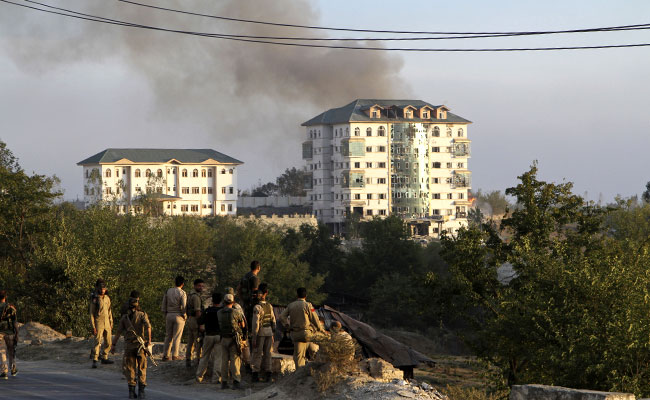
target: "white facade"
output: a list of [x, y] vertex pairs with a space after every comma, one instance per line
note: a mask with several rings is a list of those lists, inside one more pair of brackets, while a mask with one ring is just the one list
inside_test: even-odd
[[333, 227], [339, 233], [348, 213], [357, 213], [363, 218], [382, 217], [393, 214], [401, 216], [414, 227], [414, 233], [437, 237], [443, 229], [452, 232], [467, 224], [468, 196], [471, 181], [468, 166], [469, 153], [468, 121], [449, 113], [447, 107], [423, 105], [415, 101], [420, 107], [405, 106], [403, 100], [398, 107], [389, 105], [391, 100], [382, 100], [382, 106], [363, 106], [363, 101], [358, 100], [356, 105], [346, 106], [358, 114], [348, 121], [329, 122], [326, 117], [305, 123], [305, 139], [303, 146], [303, 157], [306, 161], [305, 170], [311, 174], [311, 182], [307, 182], [308, 196], [313, 202], [314, 213], [320, 221]]
[[236, 215], [238, 191], [237, 184], [238, 164], [230, 163], [221, 163], [215, 160], [208, 160], [198, 163], [182, 163], [177, 161], [137, 163], [122, 159], [115, 162], [87, 163], [81, 164], [83, 168], [84, 198], [86, 205], [100, 202], [115, 206], [119, 213], [138, 213], [143, 211], [142, 199], [148, 199], [159, 204], [159, 209], [166, 215], [193, 215], [197, 216]]

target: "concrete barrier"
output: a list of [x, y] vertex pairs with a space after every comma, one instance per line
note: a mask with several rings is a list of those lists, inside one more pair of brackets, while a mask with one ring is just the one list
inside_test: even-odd
[[635, 395], [626, 393], [604, 392], [590, 390], [574, 389], [555, 386], [537, 385], [514, 385], [511, 390], [509, 400], [635, 400]]

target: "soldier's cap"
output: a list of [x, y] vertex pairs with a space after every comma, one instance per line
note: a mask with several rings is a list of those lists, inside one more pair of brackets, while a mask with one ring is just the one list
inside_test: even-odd
[[230, 294], [234, 296], [235, 292], [233, 288], [231, 287], [226, 287], [224, 290], [226, 294]]
[[223, 300], [225, 304], [230, 304], [234, 303], [234, 296], [231, 294], [229, 293], [225, 295]]
[[139, 300], [140, 299], [131, 297], [130, 299], [129, 297], [129, 307], [134, 307], [139, 305]]
[[95, 286], [98, 288], [106, 288], [106, 282], [102, 279], [98, 279]]

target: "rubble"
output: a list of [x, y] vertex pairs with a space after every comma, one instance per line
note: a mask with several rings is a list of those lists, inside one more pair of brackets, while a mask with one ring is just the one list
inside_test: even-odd
[[26, 342], [37, 344], [39, 343], [48, 342], [65, 339], [65, 335], [56, 331], [50, 327], [37, 322], [28, 322], [24, 324], [18, 324], [19, 336], [19, 340]]

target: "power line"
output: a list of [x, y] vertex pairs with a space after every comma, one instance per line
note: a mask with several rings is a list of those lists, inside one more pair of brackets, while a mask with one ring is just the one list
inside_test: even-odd
[[[477, 34], [466, 36], [421, 37], [401, 38], [329, 38], [307, 37], [290, 37], [268, 36], [240, 35], [225, 33], [212, 33], [202, 32], [202, 34], [213, 36], [228, 37], [248, 39], [279, 40], [312, 41], [411, 41], [434, 40], [465, 39], [502, 37], [535, 35], [557, 33], [576, 33], [579, 31], [547, 31], [542, 33], [529, 32], [509, 33], [481, 34]], [[586, 33], [633, 30], [645, 30], [650, 29], [650, 24], [644, 25], [635, 25], [615, 27], [593, 28], [582, 30], [579, 32]], [[90, 16], [90, 15], [62, 8], [31, 0], [22, 0], [26, 2], [58, 10], [85, 16]], [[115, 22], [118, 21], [107, 18], [97, 17]], [[161, 7], [149, 6], [153, 8], [159, 8]], [[129, 4], [134, 2], [127, 1]]]
[[644, 47], [650, 46], [650, 43], [623, 44], [613, 45], [579, 46], [549, 47], [525, 48], [476, 48], [472, 49], [454, 48], [445, 49], [443, 48], [393, 48], [354, 46], [332, 45], [324, 45], [300, 43], [292, 43], [253, 39], [240, 38], [229, 35], [217, 34], [211, 34], [199, 32], [170, 29], [166, 28], [127, 22], [78, 12], [55, 7], [40, 3], [37, 4], [61, 11], [54, 11], [17, 3], [7, 0], [0, 0], [1, 2], [47, 13], [59, 15], [72, 18], [113, 25], [181, 34], [226, 40], [283, 46], [336, 49], [355, 50], [415, 52], [506, 52], [531, 51], [576, 50], [621, 48]]
[[410, 34], [447, 35], [490, 35], [509, 36], [532, 35], [554, 34], [565, 33], [577, 33], [643, 29], [648, 29], [650, 24], [643, 24], [616, 26], [612, 27], [592, 28], [569, 30], [543, 31], [503, 32], [449, 32], [415, 31], [389, 30], [380, 30], [330, 27], [320, 26], [279, 23], [264, 21], [244, 19], [206, 14], [150, 5], [129, 0], [118, 0], [118, 1], [138, 6], [170, 12], [216, 19], [237, 22], [275, 26], [280, 27], [310, 29], [336, 31], [375, 33]]

